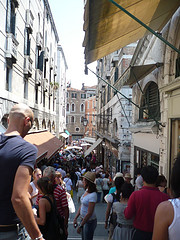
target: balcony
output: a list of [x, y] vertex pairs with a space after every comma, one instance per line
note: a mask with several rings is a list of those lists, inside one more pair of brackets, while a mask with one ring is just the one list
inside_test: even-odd
[[44, 59], [47, 60], [48, 60], [49, 56], [49, 49], [50, 48], [46, 47], [44, 49]]
[[43, 80], [43, 88], [45, 92], [47, 92], [49, 84], [48, 85], [48, 80], [49, 79], [45, 78]]
[[42, 32], [37, 32], [36, 39], [36, 44], [41, 50], [43, 42], [43, 37], [41, 33]]
[[36, 69], [35, 80], [35, 84], [39, 86], [41, 85], [42, 77], [42, 71], [38, 69]]
[[26, 29], [27, 27], [30, 31], [31, 34], [33, 31], [33, 25], [34, 17], [30, 9], [27, 9], [26, 12]]
[[54, 60], [51, 56], [49, 64], [50, 69], [53, 69], [54, 65]]
[[31, 77], [32, 73], [32, 66], [33, 60], [29, 57], [31, 56], [26, 55], [24, 58], [24, 75], [28, 75], [26, 76]]
[[111, 75], [110, 71], [107, 71], [106, 74], [106, 79], [110, 79]]
[[18, 42], [12, 33], [7, 33], [6, 46], [6, 58], [8, 58], [12, 59], [12, 62], [15, 63], [16, 63], [17, 57], [17, 49], [19, 44]]

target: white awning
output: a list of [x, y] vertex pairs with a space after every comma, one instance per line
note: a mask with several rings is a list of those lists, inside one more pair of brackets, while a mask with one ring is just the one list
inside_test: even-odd
[[[111, 2], [107, 0], [87, 0], [86, 2], [84, 14], [84, 27], [85, 35], [83, 45], [85, 48], [85, 59], [86, 65], [101, 58], [131, 43], [135, 42], [145, 36], [149, 34], [149, 31], [137, 22], [122, 11]], [[117, 0], [115, 2], [121, 6], [130, 13], [141, 21], [146, 25], [155, 31], [160, 32], [165, 25], [180, 5], [180, 0]]]
[[70, 136], [68, 134], [64, 133], [60, 133], [60, 137], [61, 136], [65, 138], [68, 138]]
[[95, 142], [94, 143], [87, 151], [85, 151], [84, 157], [88, 156], [103, 140], [104, 139], [100, 138]]

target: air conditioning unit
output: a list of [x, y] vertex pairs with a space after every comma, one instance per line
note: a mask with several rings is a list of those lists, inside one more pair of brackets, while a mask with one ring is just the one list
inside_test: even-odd
[[24, 75], [27, 75], [29, 78], [32, 74], [32, 66], [33, 60], [29, 57], [31, 56], [25, 55], [24, 60]]
[[38, 69], [36, 69], [35, 78], [35, 84], [39, 86], [41, 85], [42, 77], [42, 71]]
[[29, 28], [31, 33], [32, 33], [33, 29], [33, 25], [34, 17], [30, 9], [27, 9], [26, 12], [26, 27]]
[[49, 56], [49, 49], [50, 48], [46, 47], [44, 49], [44, 59], [47, 60], [48, 60]]
[[37, 32], [36, 39], [36, 45], [40, 48], [42, 48], [43, 41], [43, 37], [41, 33], [42, 32]]
[[54, 66], [54, 60], [51, 56], [50, 60], [49, 65], [52, 70]]

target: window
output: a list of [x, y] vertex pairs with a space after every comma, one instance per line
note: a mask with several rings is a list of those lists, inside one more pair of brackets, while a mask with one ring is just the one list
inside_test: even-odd
[[69, 97], [69, 93], [67, 91], [66, 96], [68, 99]]
[[176, 60], [176, 67], [175, 78], [179, 77], [180, 75], [180, 56], [179, 54]]
[[80, 121], [80, 123], [83, 123], [84, 122], [84, 118], [85, 117], [81, 116]]
[[16, 1], [12, 0], [7, 0], [7, 11], [6, 30], [8, 33], [12, 33], [15, 37], [15, 33], [16, 19], [16, 7], [18, 7], [18, 3]]
[[36, 51], [36, 68], [41, 70], [42, 72], [43, 70], [43, 63], [44, 55], [44, 51], [40, 51], [40, 50], [37, 46]]
[[68, 124], [69, 123], [68, 118], [68, 116], [66, 116], [66, 124]]
[[26, 55], [30, 56], [30, 44], [31, 46], [30, 32], [29, 28], [25, 28], [25, 32], [24, 45], [24, 55]]
[[154, 118], [157, 120], [161, 119], [160, 118], [160, 105], [159, 92], [157, 84], [153, 82], [151, 82], [147, 88], [144, 95], [143, 96], [141, 101], [141, 105], [139, 113], [139, 119], [142, 120], [153, 120]]
[[50, 111], [50, 107], [51, 103], [50, 105], [51, 101], [51, 98], [49, 94], [49, 109]]
[[8, 91], [12, 91], [12, 63], [7, 63], [6, 68], [6, 90]]
[[66, 110], [68, 113], [70, 109], [69, 108], [69, 103], [68, 102], [66, 106]]
[[71, 97], [73, 98], [77, 98], [77, 93], [71, 93]]
[[45, 107], [45, 92], [43, 90], [43, 107]]
[[77, 127], [75, 128], [76, 132], [79, 132], [81, 130], [79, 129], [81, 128]]
[[26, 78], [24, 78], [24, 98], [27, 99], [28, 99], [28, 79]]
[[35, 103], [38, 104], [38, 87], [39, 86], [35, 85]]
[[87, 105], [87, 109], [91, 108], [90, 107], [90, 104], [88, 100]]
[[73, 102], [71, 106], [71, 111], [74, 112], [75, 112], [75, 104]]
[[118, 79], [118, 67], [115, 68], [114, 77], [114, 84]]
[[80, 107], [81, 112], [84, 112], [84, 104], [81, 104], [81, 109]]
[[74, 116], [71, 116], [71, 123], [74, 123], [75, 121], [75, 120]]
[[81, 94], [81, 99], [86, 99], [86, 94]]

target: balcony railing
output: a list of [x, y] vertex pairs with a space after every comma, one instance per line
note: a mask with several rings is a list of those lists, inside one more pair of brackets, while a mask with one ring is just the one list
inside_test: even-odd
[[17, 57], [17, 51], [19, 43], [18, 42], [15, 37], [12, 33], [7, 33], [6, 46], [6, 58], [8, 58], [12, 59], [13, 63], [16, 63]]

